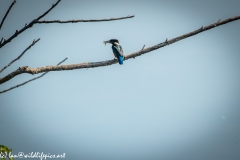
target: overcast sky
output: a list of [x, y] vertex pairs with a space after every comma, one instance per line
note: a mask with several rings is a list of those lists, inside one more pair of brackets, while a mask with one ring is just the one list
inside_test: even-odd
[[[13, 154], [36, 152], [55, 154], [65, 153], [67, 160], [195, 160], [240, 160], [240, 154], [240, 29], [240, 20], [221, 26], [133, 59], [124, 62], [124, 66], [117, 64], [105, 67], [67, 71], [51, 72], [42, 78], [23, 86], [0, 95], [0, 110], [1, 116], [0, 143], [13, 149]], [[113, 59], [111, 45], [104, 46], [103, 41], [115, 38], [119, 39], [126, 55], [140, 50], [144, 44], [148, 47], [162, 42], [167, 38], [173, 38], [226, 18], [239, 15], [240, 0], [174, 0], [144, 1], [99, 1], [63, 0], [46, 16], [41, 20], [56, 20], [116, 18], [135, 14], [134, 18], [116, 21], [90, 23], [50, 24], [37, 24], [32, 27], [0, 49], [0, 69], [6, 65], [15, 58], [36, 39], [42, 38], [37, 44], [24, 54], [22, 58], [0, 74], [1, 78], [21, 66], [38, 67], [56, 64], [68, 56], [68, 60], [63, 64], [72, 64], [84, 62], [95, 62]], [[9, 38], [14, 32], [47, 10], [56, 0], [40, 1], [25, 0], [16, 2], [9, 14], [0, 32], [0, 37]], [[23, 82], [39, 75], [22, 74], [5, 83], [0, 86], [0, 91]], [[12, 1], [1, 0], [0, 5], [0, 20], [4, 15]]]

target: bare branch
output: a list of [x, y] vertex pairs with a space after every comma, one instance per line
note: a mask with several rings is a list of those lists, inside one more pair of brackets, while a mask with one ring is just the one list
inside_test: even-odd
[[1, 29], [3, 24], [8, 14], [13, 6], [16, 2], [16, 0], [14, 0], [7, 11], [1, 22], [0, 27], [0, 31]]
[[[17, 85], [5, 90], [1, 91], [0, 92], [1, 95], [3, 93], [9, 91], [13, 89], [24, 85], [30, 82], [40, 78], [47, 74], [49, 72], [46, 72], [37, 77], [31, 79], [22, 83]], [[58, 65], [59, 65], [68, 59], [68, 57], [66, 57], [66, 58], [57, 64]]]
[[84, 20], [80, 19], [82, 20], [68, 20], [64, 21], [58, 20], [52, 20], [46, 21], [48, 20], [40, 20], [35, 22], [40, 24], [41, 23], [71, 23], [86, 22], [96, 22], [111, 21], [125, 19], [129, 18], [133, 18], [135, 16], [133, 15], [131, 16], [129, 16], [117, 18], [104, 19], [100, 19]]
[[51, 5], [53, 6], [45, 12], [40, 16], [37, 18], [33, 20], [29, 23], [26, 23], [24, 27], [21, 29], [16, 31], [11, 37], [4, 41], [2, 42], [4, 43], [0, 43], [0, 48], [7, 44], [8, 43], [13, 39], [17, 37], [20, 34], [31, 27], [35, 24], [40, 23], [38, 24], [43, 23], [70, 23], [87, 22], [94, 22], [111, 21], [125, 19], [135, 17], [133, 16], [129, 16], [117, 18], [103, 19], [87, 20], [74, 20], [62, 21], [58, 20], [48, 21], [44, 21], [46, 20], [40, 21], [41, 17], [42, 18], [50, 12], [61, 0], [58, 0], [55, 4]]
[[39, 20], [49, 13], [57, 4], [58, 6], [58, 3], [62, 0], [59, 0], [54, 4], [51, 5], [53, 6], [44, 13], [35, 20]]
[[0, 70], [0, 73], [8, 67], [13, 63], [21, 58], [25, 52], [31, 48], [31, 47], [35, 45], [35, 43], [37, 43], [40, 39], [40, 38], [35, 41], [36, 40], [34, 40], [31, 45], [28, 46], [17, 58], [13, 60], [7, 65]]
[[[48, 66], [36, 68], [29, 68], [28, 66], [20, 67], [16, 70], [1, 79], [0, 80], [0, 84], [2, 84], [16, 76], [23, 73], [36, 74], [44, 72], [53, 71], [69, 70], [87, 68], [92, 68], [106, 66], [111, 65], [117, 63], [117, 62], [116, 58], [112, 60], [103, 61], [97, 62], [86, 62], [78, 64], [65, 65], [55, 66]], [[240, 16], [235, 16], [216, 23], [214, 23], [196, 30], [172, 39], [163, 42], [158, 44], [133, 53], [131, 54], [126, 55], [124, 60], [128, 60], [128, 59], [136, 57], [149, 52], [153, 51], [181, 40], [195, 35], [197, 34], [216, 27], [230, 22], [235, 21], [240, 19]]]

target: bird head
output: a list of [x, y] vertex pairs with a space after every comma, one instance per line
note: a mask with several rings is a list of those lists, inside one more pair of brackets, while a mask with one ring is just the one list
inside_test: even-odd
[[119, 44], [119, 41], [116, 39], [111, 39], [107, 41], [104, 41], [105, 46], [107, 44], [105, 43], [110, 43], [114, 45], [115, 44]]

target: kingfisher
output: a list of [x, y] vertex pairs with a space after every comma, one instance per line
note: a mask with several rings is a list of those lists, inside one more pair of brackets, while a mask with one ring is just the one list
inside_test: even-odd
[[116, 39], [111, 39], [107, 41], [104, 41], [105, 46], [107, 44], [105, 43], [110, 43], [112, 44], [112, 48], [115, 59], [118, 59], [119, 64], [122, 65], [124, 60], [124, 56], [123, 49], [119, 43], [120, 42]]

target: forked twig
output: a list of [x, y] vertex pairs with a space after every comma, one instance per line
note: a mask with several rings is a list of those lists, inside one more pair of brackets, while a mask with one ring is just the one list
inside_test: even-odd
[[[31, 79], [22, 83], [17, 85], [5, 90], [1, 91], [0, 90], [0, 94], [11, 90], [18, 87], [22, 86], [30, 82], [40, 78], [47, 74], [49, 72], [46, 72], [37, 77]], [[66, 58], [57, 64], [57, 67], [59, 65], [68, 59], [68, 57], [66, 57]]]
[[40, 39], [40, 38], [35, 41], [36, 40], [34, 40], [31, 45], [28, 46], [18, 57], [13, 60], [7, 65], [0, 70], [0, 73], [8, 67], [13, 63], [21, 58], [25, 52], [31, 48], [31, 47], [35, 45], [35, 43], [37, 43]]
[[134, 17], [134, 14], [133, 16], [129, 16], [129, 15], [125, 17], [116, 18], [104, 19], [86, 20], [69, 20], [65, 21], [55, 20], [49, 21], [43, 20], [39, 20], [42, 18], [50, 12], [61, 0], [58, 0], [56, 3], [51, 6], [51, 8], [50, 8], [45, 12], [37, 18], [33, 20], [29, 23], [26, 23], [24, 27], [22, 29], [18, 30], [9, 38], [3, 41], [3, 43], [0, 43], [0, 48], [7, 44], [8, 43], [13, 39], [17, 37], [20, 34], [26, 30], [31, 27], [35, 24], [40, 23], [70, 23], [87, 22], [94, 22], [111, 21], [125, 19]]
[[59, 0], [54, 4], [53, 4], [51, 8], [47, 10], [47, 11], [37, 18], [33, 20], [28, 24], [26, 23], [24, 27], [20, 30], [17, 30], [11, 37], [6, 40], [1, 44], [0, 43], [0, 48], [7, 44], [8, 43], [13, 39], [23, 32], [24, 31], [29, 28], [33, 26], [36, 22], [37, 21], [43, 17], [53, 9], [61, 0]]

